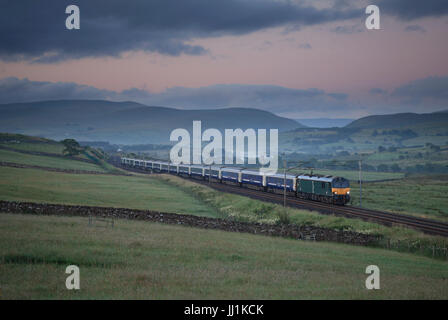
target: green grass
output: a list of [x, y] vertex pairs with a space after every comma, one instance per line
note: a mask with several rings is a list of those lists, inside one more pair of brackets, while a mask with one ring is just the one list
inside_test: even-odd
[[17, 149], [17, 150], [28, 151], [42, 152], [58, 154], [62, 155], [63, 153], [64, 147], [62, 144], [58, 143], [37, 143], [21, 142], [19, 143], [3, 143], [0, 145], [7, 147]]
[[233, 219], [240, 221], [272, 223], [290, 222], [299, 225], [306, 225], [329, 228], [339, 230], [349, 230], [364, 233], [381, 235], [394, 241], [417, 241], [427, 246], [446, 246], [444, 238], [425, 235], [415, 230], [400, 227], [388, 227], [377, 224], [356, 219], [351, 219], [330, 215], [323, 215], [316, 212], [288, 208], [285, 212], [282, 206], [256, 200], [241, 196], [223, 193], [185, 179], [170, 175], [152, 176], [144, 175], [126, 176], [75, 174], [48, 172], [36, 169], [24, 169], [0, 167], [0, 199], [63, 204], [114, 207], [155, 210], [160, 211]]
[[128, 176], [98, 175], [81, 175], [47, 172], [35, 169], [0, 168], [0, 199], [77, 205], [105, 206], [153, 210], [223, 218], [241, 221], [269, 223], [273, 224], [285, 221], [299, 225], [306, 225], [381, 235], [394, 241], [416, 241], [426, 246], [446, 246], [446, 239], [422, 234], [416, 230], [400, 227], [389, 227], [356, 219], [351, 219], [330, 215], [325, 215], [310, 211], [288, 208], [286, 217], [282, 206], [264, 202], [237, 195], [223, 193], [185, 179], [169, 175], [147, 176], [148, 175]]
[[0, 161], [17, 163], [27, 165], [32, 165], [55, 168], [62, 169], [85, 170], [92, 171], [105, 172], [105, 170], [99, 166], [92, 163], [88, 163], [80, 161], [69, 159], [58, 158], [49, 156], [42, 156], [26, 154], [21, 153], [7, 150], [0, 150]]
[[118, 207], [140, 209], [148, 209], [168, 212], [183, 213], [205, 216], [215, 216], [214, 210], [189, 195], [185, 192], [174, 187], [168, 186], [161, 181], [146, 177], [76, 174], [70, 174], [50, 172], [34, 169], [23, 169], [0, 167], [0, 200], [11, 200], [65, 204]]
[[414, 251], [418, 254], [430, 255], [432, 246], [443, 248], [447, 246], [446, 238], [427, 235], [413, 229], [398, 226], [390, 227], [370, 222], [363, 221], [359, 219], [352, 219], [331, 215], [326, 215], [311, 211], [288, 208], [286, 210], [280, 205], [264, 202], [233, 194], [223, 193], [192, 181], [169, 175], [159, 175], [157, 178], [184, 191], [189, 193], [217, 211], [220, 217], [240, 221], [271, 223], [273, 224], [285, 222], [294, 224], [328, 228], [337, 230], [352, 231], [368, 234], [380, 235], [384, 237], [383, 245], [386, 245], [385, 239], [390, 239], [391, 243], [395, 247], [394, 250], [408, 250], [408, 247], [403, 248], [400, 244], [412, 243], [412, 246], [418, 244], [426, 249], [421, 252]]
[[[362, 201], [363, 207], [374, 209], [410, 214], [417, 216], [440, 220], [444, 221], [448, 221], [448, 176], [437, 175], [433, 177], [425, 176], [408, 178], [394, 181], [382, 182], [376, 182], [363, 184], [362, 191]], [[351, 195], [353, 205], [359, 206], [359, 185], [354, 182], [351, 186], [352, 190]]]
[[[385, 250], [329, 243], [309, 242], [219, 231], [124, 220], [117, 220], [114, 228], [88, 227], [88, 218], [14, 215], [0, 213], [0, 281], [1, 299], [448, 299], [448, 266], [446, 262]], [[80, 267], [80, 290], [66, 290], [65, 285], [65, 267], [71, 263]], [[373, 264], [380, 268], [381, 290], [369, 290], [365, 289], [366, 267]]]

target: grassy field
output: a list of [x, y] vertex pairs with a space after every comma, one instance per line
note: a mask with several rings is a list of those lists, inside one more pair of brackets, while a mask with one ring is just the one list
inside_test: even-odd
[[165, 184], [162, 181], [145, 177], [133, 177], [106, 175], [70, 174], [50, 172], [34, 169], [23, 169], [0, 167], [0, 199], [25, 201], [98, 206], [107, 206], [140, 209], [146, 209], [179, 213], [185, 213], [206, 216], [216, 216], [213, 209], [179, 189]]
[[58, 158], [49, 156], [45, 156], [25, 154], [17, 152], [6, 150], [0, 150], [0, 161], [10, 162], [27, 165], [32, 165], [62, 169], [86, 170], [91, 171], [106, 172], [102, 167], [92, 163], [88, 163], [80, 161], [70, 159]]
[[[403, 213], [445, 221], [448, 221], [448, 176], [437, 175], [433, 177], [429, 176], [413, 177], [395, 181], [367, 183], [363, 185], [362, 202], [363, 206], [367, 208]], [[359, 204], [359, 185], [352, 182], [351, 188], [352, 204], [358, 206]]]
[[33, 142], [35, 143], [27, 142], [22, 142], [18, 143], [1, 143], [1, 145], [6, 147], [13, 148], [18, 150], [29, 151], [44, 152], [49, 153], [60, 154], [62, 155], [64, 148], [63, 144], [57, 143], [39, 143]]
[[[0, 214], [0, 281], [1, 299], [271, 299], [448, 299], [448, 266], [446, 262], [385, 250], [328, 243], [309, 242], [193, 228], [123, 220], [117, 220], [114, 228], [88, 227], [88, 218], [14, 215]], [[65, 285], [65, 267], [72, 263], [80, 268], [80, 290], [66, 290]], [[366, 267], [373, 264], [380, 268], [381, 290], [369, 290], [365, 289]]]
[[300, 225], [307, 225], [330, 228], [338, 230], [348, 230], [371, 234], [382, 235], [395, 241], [402, 240], [417, 241], [428, 246], [434, 244], [442, 246], [446, 245], [444, 238], [425, 235], [415, 230], [401, 227], [389, 227], [356, 219], [351, 219], [329, 215], [323, 215], [316, 212], [289, 208], [285, 211], [282, 206], [256, 200], [241, 196], [223, 193], [185, 179], [169, 175], [148, 176], [142, 175], [129, 177], [108, 175], [81, 175], [47, 172], [35, 169], [0, 168], [0, 200], [10, 200], [64, 204], [120, 207], [125, 208], [144, 209], [222, 218], [252, 222], [277, 223], [288, 222]]
[[[308, 225], [318, 227], [323, 227], [337, 230], [354, 231], [366, 234], [382, 235], [384, 239], [389, 239], [394, 246], [400, 243], [409, 243], [413, 245], [419, 244], [427, 249], [425, 253], [421, 252], [415, 254], [422, 254], [431, 255], [430, 247], [434, 246], [442, 248], [447, 247], [447, 239], [443, 237], [439, 237], [427, 235], [413, 229], [398, 226], [390, 227], [357, 219], [352, 219], [331, 215], [326, 215], [315, 212], [290, 208], [285, 209], [280, 205], [260, 201], [237, 195], [224, 193], [218, 191], [196, 183], [191, 180], [182, 179], [178, 177], [169, 175], [161, 175], [156, 177], [168, 184], [185, 191], [215, 209], [221, 218], [234, 219], [240, 221], [271, 223], [291, 223], [299, 225]], [[397, 250], [408, 249], [403, 247], [400, 249], [394, 248]]]

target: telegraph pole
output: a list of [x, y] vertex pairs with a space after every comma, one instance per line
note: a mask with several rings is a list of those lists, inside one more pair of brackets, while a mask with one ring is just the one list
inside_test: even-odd
[[286, 209], [286, 164], [287, 166], [286, 162], [286, 158], [283, 159], [284, 173], [284, 202], [283, 204]]
[[362, 207], [362, 156], [359, 161], [359, 179], [360, 193], [359, 206]]

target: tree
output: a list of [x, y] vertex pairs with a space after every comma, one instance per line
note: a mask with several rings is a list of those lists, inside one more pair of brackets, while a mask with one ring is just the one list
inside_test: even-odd
[[78, 142], [74, 139], [65, 139], [60, 142], [64, 145], [65, 149], [63, 150], [63, 154], [69, 156], [79, 155], [84, 149], [84, 148], [80, 146]]

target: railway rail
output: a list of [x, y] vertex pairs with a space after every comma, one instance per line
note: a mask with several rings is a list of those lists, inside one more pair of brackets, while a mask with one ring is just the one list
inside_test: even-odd
[[[352, 218], [359, 218], [364, 220], [378, 223], [389, 226], [400, 225], [416, 229], [428, 234], [443, 236], [448, 238], [448, 223], [407, 215], [368, 209], [351, 206], [341, 206], [287, 196], [286, 206], [290, 207], [317, 211], [321, 213], [337, 215]], [[246, 196], [255, 199], [278, 204], [283, 204], [284, 198], [282, 194], [264, 192], [248, 188], [243, 188], [239, 186], [226, 184], [214, 183], [209, 183], [208, 181], [191, 178], [190, 181], [194, 181], [220, 191]], [[149, 173], [147, 171], [120, 166], [122, 165], [114, 161], [112, 164], [126, 170], [143, 173]]]
[[[397, 225], [402, 225], [420, 230], [426, 233], [448, 237], [448, 224], [443, 222], [406, 215], [349, 206], [341, 206], [323, 203], [315, 201], [299, 199], [291, 196], [287, 196], [286, 206], [291, 207], [312, 210], [327, 214], [332, 214], [339, 215], [351, 218], [360, 218], [367, 221], [378, 222], [388, 226]], [[283, 195], [273, 193], [261, 192], [256, 190], [223, 184], [210, 184], [196, 179], [197, 182], [211, 187], [217, 190], [251, 197], [251, 198], [279, 204], [283, 204]]]

